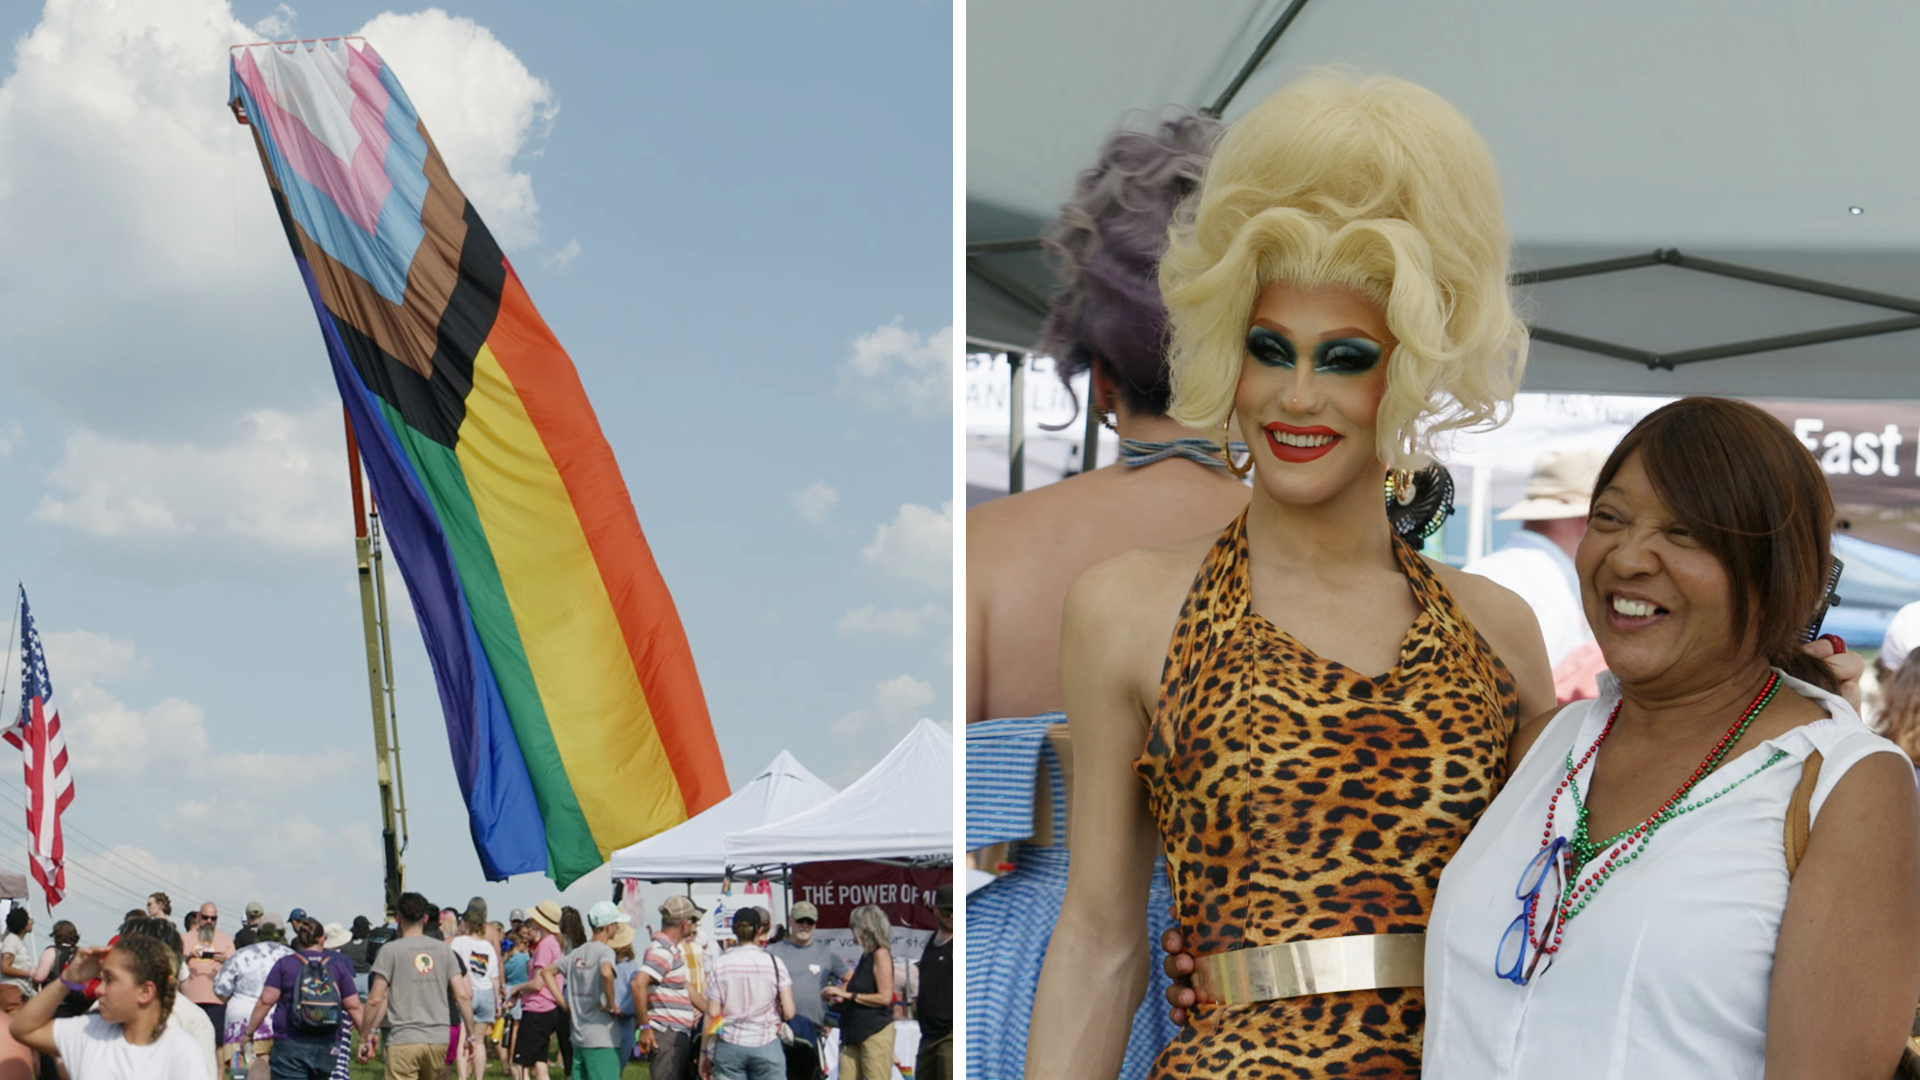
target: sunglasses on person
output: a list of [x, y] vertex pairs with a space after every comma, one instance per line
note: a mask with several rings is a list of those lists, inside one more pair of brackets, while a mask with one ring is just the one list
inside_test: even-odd
[[[1552, 966], [1551, 952], [1543, 947], [1551, 940], [1561, 916], [1560, 899], [1565, 887], [1568, 840], [1559, 836], [1536, 854], [1522, 872], [1514, 894], [1521, 903], [1521, 911], [1507, 927], [1500, 940], [1495, 959], [1495, 975], [1522, 987]], [[1549, 908], [1538, 936], [1532, 932], [1532, 923], [1544, 893]]]

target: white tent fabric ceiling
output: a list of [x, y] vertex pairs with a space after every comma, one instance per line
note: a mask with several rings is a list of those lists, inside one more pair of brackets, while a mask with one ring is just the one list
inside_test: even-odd
[[[1675, 249], [1683, 254], [1920, 301], [1920, 202], [1909, 194], [1920, 163], [1913, 102], [1920, 99], [1920, 75], [1904, 54], [1920, 35], [1920, 7], [1849, 0], [1826, 5], [1650, 0], [1583, 6], [1497, 0], [1435, 6], [1391, 0], [1309, 0], [1226, 108], [1228, 121], [1302, 69], [1333, 62], [1404, 77], [1429, 87], [1463, 109], [1489, 143], [1500, 167], [1520, 272]], [[1289, 7], [1289, 0], [1215, 0], [1202, 7], [1159, 0], [968, 1], [968, 337], [1026, 348], [1038, 335], [1032, 302], [1049, 294], [1053, 280], [1033, 250], [981, 252], [979, 242], [1029, 240], [1054, 213], [1105, 133], [1133, 109], [1136, 127], [1165, 104], [1211, 105]], [[1892, 310], [1662, 265], [1524, 287], [1522, 314], [1535, 326], [1661, 354], [1915, 315], [1920, 305]], [[1536, 340], [1525, 386], [1534, 390], [1795, 397], [1920, 397], [1920, 330], [1911, 329], [1649, 370], [1647, 365]]]

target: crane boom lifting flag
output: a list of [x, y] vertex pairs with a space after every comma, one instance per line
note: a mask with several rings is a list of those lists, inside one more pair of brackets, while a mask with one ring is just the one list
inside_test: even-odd
[[396, 76], [371, 46], [355, 39], [237, 47], [231, 69], [232, 106], [254, 134], [275, 204], [318, 318], [333, 372], [362, 451], [370, 482], [425, 637], [476, 848], [488, 878], [545, 869], [561, 887], [605, 861], [610, 852], [679, 823], [728, 795], [725, 774], [684, 630], [642, 532], [621, 475], [570, 359], [532, 304], [514, 270], [450, 175]]

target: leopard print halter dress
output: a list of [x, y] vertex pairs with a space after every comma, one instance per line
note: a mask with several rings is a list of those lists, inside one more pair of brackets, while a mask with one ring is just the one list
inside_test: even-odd
[[[1504, 777], [1506, 746], [1519, 712], [1515, 682], [1421, 557], [1402, 541], [1393, 545], [1420, 610], [1402, 642], [1397, 666], [1371, 679], [1315, 655], [1250, 608], [1245, 512], [1212, 547], [1181, 612], [1164, 669], [1159, 702], [1136, 772], [1148, 786], [1152, 812], [1163, 835], [1179, 924], [1194, 956], [1295, 940], [1424, 931], [1442, 868], [1490, 802]], [[1424, 1001], [1420, 988], [1393, 988], [1310, 995], [1230, 1007], [1201, 1005], [1156, 1062], [1153, 1077], [1276, 1078], [1419, 1077]]]

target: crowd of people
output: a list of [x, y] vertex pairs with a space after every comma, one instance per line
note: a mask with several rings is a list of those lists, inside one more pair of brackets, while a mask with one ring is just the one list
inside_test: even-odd
[[[857, 971], [815, 938], [818, 910], [798, 902], [777, 935], [766, 910], [748, 907], [733, 913], [730, 946], [721, 951], [697, 932], [704, 911], [686, 896], [671, 896], [660, 908], [661, 926], [641, 940], [621, 906], [602, 900], [584, 913], [550, 899], [496, 922], [479, 896], [462, 909], [437, 908], [417, 892], [402, 894], [387, 925], [322, 923], [298, 907], [283, 918], [250, 903], [244, 924], [231, 936], [220, 928], [218, 908], [209, 902], [174, 922], [169, 896], [155, 892], [104, 946], [83, 946], [72, 922], [56, 922], [50, 947], [28, 957], [32, 919], [24, 907], [9, 910], [0, 949], [0, 1010], [11, 1014], [13, 1040], [36, 1053], [44, 1080], [110, 1080], [148, 1080], [347, 1080], [351, 1063], [382, 1058], [388, 1080], [483, 1079], [494, 1061], [513, 1080], [549, 1080], [554, 1057], [571, 1080], [617, 1080], [626, 1065], [643, 1056], [657, 1080], [822, 1079], [826, 1031], [837, 1022], [843, 1035], [842, 1075], [851, 1080], [885, 1080], [892, 1070], [893, 968], [886, 951], [892, 928], [877, 906], [853, 911], [864, 957]], [[920, 970], [921, 1076], [951, 1080], [951, 893], [944, 889], [936, 901], [942, 928], [925, 950]]]

